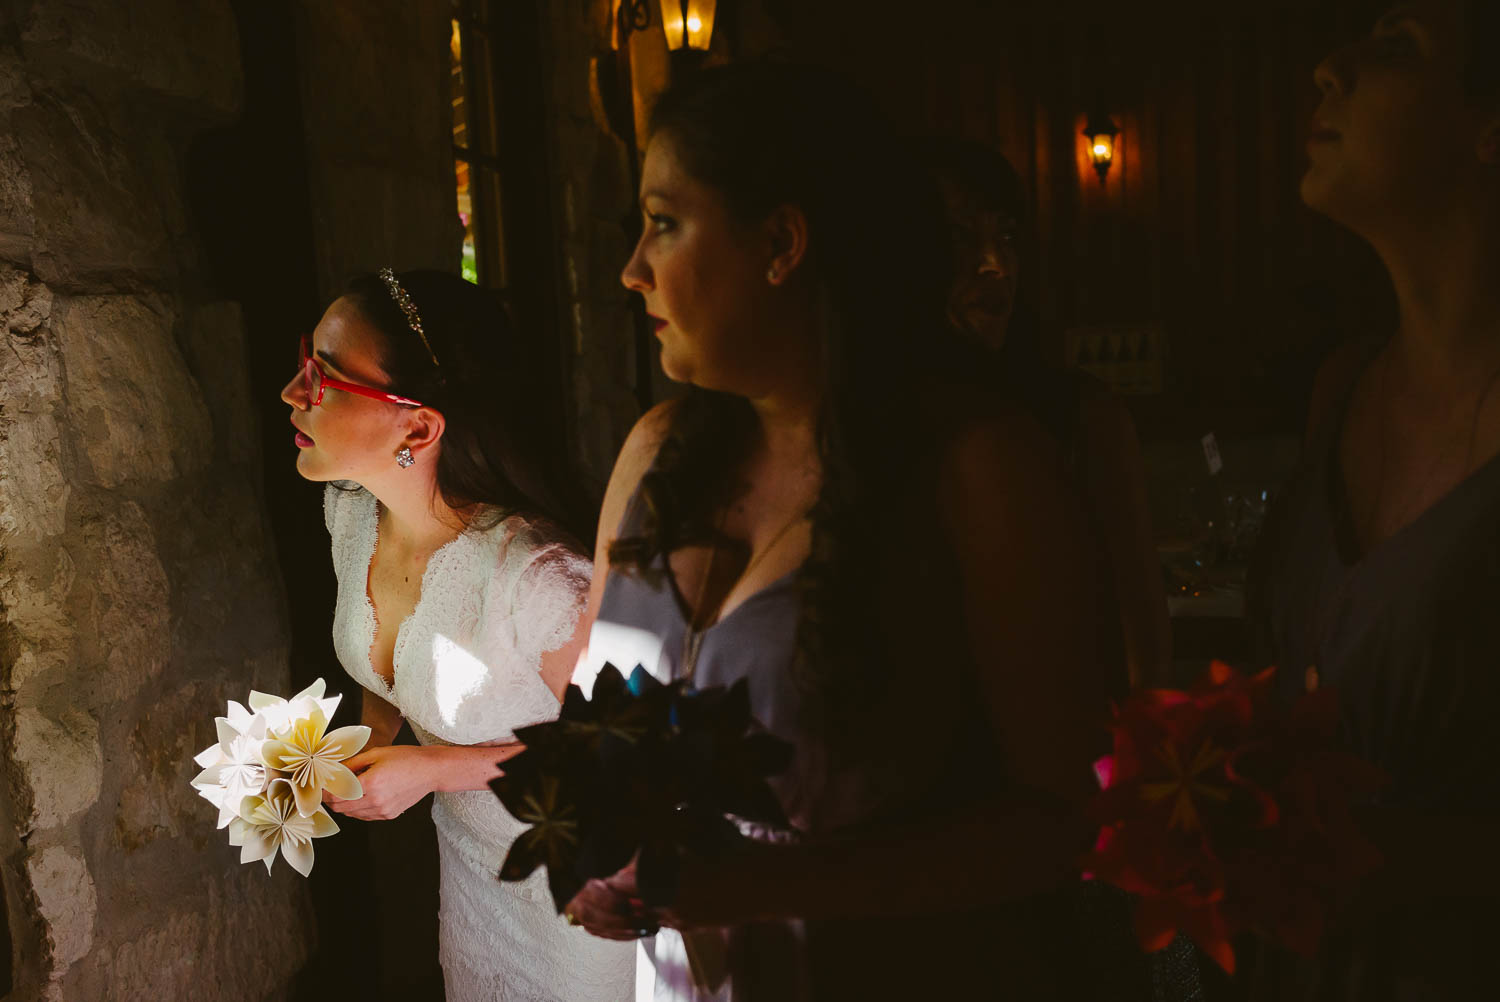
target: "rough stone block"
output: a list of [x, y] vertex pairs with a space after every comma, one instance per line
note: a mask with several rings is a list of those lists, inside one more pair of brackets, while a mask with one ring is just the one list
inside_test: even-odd
[[54, 536], [62, 531], [70, 488], [63, 474], [60, 455], [61, 433], [51, 413], [26, 414], [18, 407], [5, 407], [5, 417], [13, 422], [0, 430], [0, 541], [14, 534], [23, 534], [35, 540]]
[[[6, 111], [24, 104], [30, 100], [31, 94], [30, 86], [25, 77], [22, 57], [15, 47], [9, 44], [0, 44], [0, 111]], [[10, 37], [4, 15], [0, 15], [0, 30], [6, 37]]]
[[92, 466], [92, 481], [104, 487], [117, 487], [130, 482], [169, 480], [207, 466], [212, 457], [212, 425], [209, 413], [172, 336], [173, 319], [160, 301], [132, 296], [86, 296], [59, 300], [53, 311], [52, 328], [61, 350], [66, 381], [67, 410], [80, 447]]
[[217, 740], [212, 717], [224, 712], [223, 701], [210, 702], [200, 687], [192, 684], [170, 689], [150, 705], [136, 725], [128, 741], [129, 756], [121, 756], [129, 780], [119, 798], [115, 824], [116, 842], [123, 851], [133, 851], [160, 837], [178, 837], [195, 829], [214, 828], [217, 812], [190, 787], [189, 781], [198, 770], [191, 757]]
[[175, 180], [149, 176], [157, 162], [149, 156], [149, 143], [125, 138], [121, 131], [146, 127], [144, 123], [113, 123], [99, 103], [82, 94], [48, 94], [11, 113], [14, 139], [29, 180], [32, 219], [30, 257], [34, 270], [44, 281], [75, 286], [110, 282], [127, 275], [157, 281], [175, 273], [175, 259], [167, 220], [179, 217]]
[[82, 521], [80, 553], [89, 554], [91, 593], [87, 597], [87, 613], [78, 628], [89, 640], [90, 655], [103, 663], [102, 668], [91, 668], [87, 697], [96, 704], [135, 695], [159, 675], [169, 655], [172, 641], [169, 581], [158, 557], [158, 546], [140, 506], [127, 502], [104, 514], [92, 515]]
[[[9, 335], [29, 339], [50, 316], [53, 298], [51, 290], [22, 269], [0, 264], [0, 323]], [[3, 137], [0, 137], [0, 159], [3, 159]]]
[[187, 102], [209, 115], [225, 119], [239, 109], [242, 87], [237, 26], [231, 5], [225, 0], [179, 0], [175, 2], [121, 3], [116, 0], [75, 0], [66, 4], [48, 0], [32, 0], [23, 16], [21, 41], [28, 58], [34, 61], [61, 60], [63, 69], [75, 69], [79, 63], [97, 66], [135, 86]]
[[93, 942], [97, 903], [95, 887], [87, 865], [81, 853], [70, 847], [52, 846], [42, 850], [27, 861], [28, 876], [50, 944], [53, 978], [60, 977], [74, 962], [87, 955]]
[[13, 754], [33, 794], [33, 816], [30, 824], [23, 826], [26, 831], [55, 827], [70, 819], [93, 804], [99, 797], [103, 770], [103, 757], [98, 738], [98, 725], [88, 713], [77, 710], [67, 710], [59, 720], [53, 720], [34, 709], [23, 707], [17, 711]]
[[269, 876], [259, 867], [233, 865], [235, 869], [209, 873], [190, 901], [165, 901], [148, 917], [149, 925], [112, 946], [97, 950], [86, 962], [77, 965], [66, 986], [74, 999], [101, 998], [168, 1000], [212, 999], [224, 1002], [257, 1002], [285, 986], [306, 960], [312, 945], [305, 881], [288, 870]]
[[[23, 566], [17, 559], [0, 566], [0, 619], [22, 643], [22, 652], [65, 652], [74, 636], [74, 624], [67, 610], [67, 602], [75, 581], [75, 564], [65, 549], [54, 548], [45, 561], [33, 553]], [[25, 680], [19, 660], [12, 672], [9, 688], [19, 691]]]
[[61, 437], [54, 413], [60, 390], [60, 368], [53, 345], [40, 334], [51, 313], [52, 292], [22, 271], [0, 264], [0, 335], [7, 350], [0, 351], [0, 479], [0, 542], [15, 546], [17, 534], [35, 542], [62, 532], [69, 488], [63, 471]]
[[32, 212], [32, 191], [30, 174], [22, 158], [19, 147], [8, 127], [0, 137], [0, 259], [25, 262], [30, 260], [34, 223]]

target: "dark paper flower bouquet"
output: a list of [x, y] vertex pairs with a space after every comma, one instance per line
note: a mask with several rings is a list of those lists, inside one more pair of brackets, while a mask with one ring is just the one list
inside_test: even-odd
[[1380, 856], [1354, 825], [1352, 803], [1379, 788], [1382, 774], [1337, 746], [1338, 708], [1330, 689], [1306, 693], [1291, 708], [1279, 705], [1271, 689], [1275, 667], [1249, 678], [1216, 661], [1199, 683], [1187, 691], [1149, 690], [1133, 693], [1114, 714], [1114, 753], [1095, 763], [1102, 790], [1095, 804], [1101, 835], [1084, 863], [1087, 873], [1137, 896], [1135, 931], [1143, 949], [1159, 950], [1181, 929], [1228, 972], [1236, 965], [1231, 939], [1241, 931], [1253, 931], [1303, 953], [1312, 953], [1320, 939], [1330, 903], [1380, 863]]
[[784, 770], [791, 761], [791, 745], [752, 727], [747, 683], [691, 691], [684, 680], [665, 685], [637, 666], [627, 681], [613, 665], [604, 666], [589, 700], [576, 685], [568, 686], [559, 719], [515, 731], [525, 750], [503, 764], [504, 774], [489, 784], [510, 813], [529, 827], [513, 844], [498, 874], [502, 880], [519, 881], [545, 865], [553, 901], [559, 913], [589, 879], [611, 876], [634, 859], [642, 899], [649, 905], [666, 905], [674, 899], [680, 862], [688, 854], [711, 858], [743, 841], [736, 820], [784, 827], [786, 820], [765, 778]]

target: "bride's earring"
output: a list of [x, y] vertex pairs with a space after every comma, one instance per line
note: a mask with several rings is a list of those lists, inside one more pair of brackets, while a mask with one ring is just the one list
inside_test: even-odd
[[774, 265], [767, 270], [767, 280], [773, 284], [777, 282], [779, 278], [779, 271]]
[[396, 455], [396, 461], [399, 466], [403, 468], [408, 468], [414, 464], [415, 460], [409, 447], [403, 447]]

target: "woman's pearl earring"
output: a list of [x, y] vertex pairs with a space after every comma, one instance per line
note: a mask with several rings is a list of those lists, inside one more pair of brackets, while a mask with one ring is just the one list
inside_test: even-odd
[[767, 280], [774, 284], [779, 278], [779, 271], [774, 265], [767, 270]]
[[396, 455], [396, 461], [399, 466], [403, 468], [408, 468], [414, 464], [415, 460], [409, 447], [403, 447]]

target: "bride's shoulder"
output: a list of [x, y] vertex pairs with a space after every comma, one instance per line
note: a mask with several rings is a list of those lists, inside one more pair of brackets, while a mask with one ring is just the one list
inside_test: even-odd
[[576, 581], [583, 580], [585, 589], [592, 574], [592, 563], [582, 542], [552, 520], [523, 513], [514, 513], [502, 519], [484, 533], [484, 551], [491, 566], [490, 590], [509, 594], [519, 588], [551, 587], [562, 585], [571, 590]]

